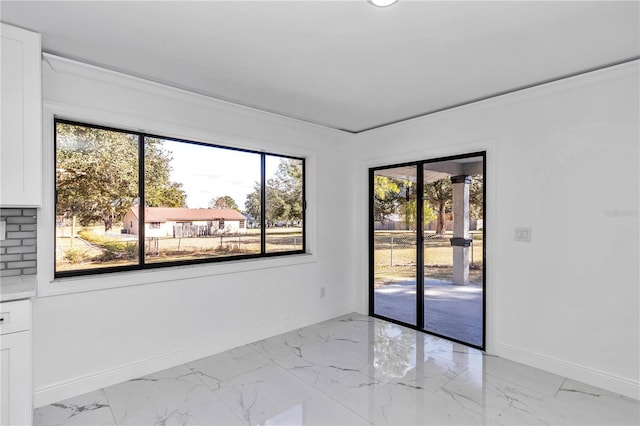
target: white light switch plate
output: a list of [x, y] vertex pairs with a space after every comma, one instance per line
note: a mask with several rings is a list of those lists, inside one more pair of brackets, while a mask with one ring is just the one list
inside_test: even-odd
[[0, 221], [0, 240], [5, 240], [6, 236], [6, 221]]
[[531, 242], [531, 228], [527, 227], [518, 227], [514, 228], [514, 239], [515, 241], [526, 242]]

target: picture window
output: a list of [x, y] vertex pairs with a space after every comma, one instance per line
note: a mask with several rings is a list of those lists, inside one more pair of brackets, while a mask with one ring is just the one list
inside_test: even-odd
[[304, 158], [246, 150], [55, 119], [56, 245], [55, 276], [60, 277], [168, 266], [235, 260], [305, 252], [305, 162]]

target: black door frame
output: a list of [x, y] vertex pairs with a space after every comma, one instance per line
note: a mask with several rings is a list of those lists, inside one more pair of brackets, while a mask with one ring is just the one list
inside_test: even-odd
[[[479, 151], [466, 154], [448, 156], [412, 162], [408, 162], [369, 168], [369, 191], [368, 195], [369, 201], [369, 316], [385, 320], [455, 342], [482, 350], [486, 349], [486, 222], [486, 151]], [[472, 344], [433, 332], [424, 329], [424, 220], [423, 216], [424, 172], [424, 164], [460, 159], [472, 157], [482, 157], [483, 165], [483, 237], [482, 242], [483, 252], [482, 275], [482, 342], [480, 346]], [[417, 183], [416, 212], [417, 221], [416, 226], [416, 286], [417, 290], [416, 303], [416, 325], [410, 324], [401, 321], [374, 313], [375, 255], [375, 231], [373, 193], [375, 171], [408, 166], [415, 166]]]

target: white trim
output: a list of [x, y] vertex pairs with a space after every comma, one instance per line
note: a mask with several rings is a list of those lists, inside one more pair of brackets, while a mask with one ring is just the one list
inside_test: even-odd
[[[374, 132], [417, 120], [423, 120], [428, 117], [442, 117], [443, 114], [456, 113], [461, 109], [476, 108], [487, 103], [492, 106], [519, 100], [521, 96], [528, 97], [532, 90], [537, 90], [541, 94], [552, 93], [563, 88], [568, 82], [573, 88], [610, 78], [623, 77], [633, 72], [640, 64], [640, 60], [636, 59], [573, 75], [561, 77], [527, 87], [517, 88], [505, 93], [493, 95], [457, 106], [448, 107], [444, 109], [431, 112], [426, 112], [369, 128], [353, 130], [338, 128], [326, 123], [312, 121], [307, 119], [236, 102], [218, 97], [206, 95], [181, 88], [85, 63], [43, 52], [43, 59], [47, 65], [57, 72], [73, 75], [79, 75], [85, 78], [89, 74], [93, 75], [92, 79], [102, 82], [108, 81], [136, 90], [147, 90], [155, 86], [153, 91], [168, 90], [173, 92], [174, 96], [191, 97], [197, 96], [205, 100], [216, 102], [220, 108], [228, 109], [235, 109], [237, 113], [268, 115], [275, 120], [293, 121], [302, 126], [310, 125], [319, 129], [351, 135], [360, 135]], [[78, 67], [85, 68], [82, 72], [78, 72]], [[616, 72], [616, 76], [611, 77], [610, 72]]]
[[631, 61], [558, 79], [544, 83], [520, 89], [457, 106], [404, 119], [367, 130], [357, 132], [354, 136], [363, 136], [367, 137], [377, 133], [390, 131], [395, 127], [407, 127], [418, 123], [422, 126], [431, 121], [440, 121], [448, 117], [477, 112], [486, 109], [490, 109], [542, 96], [595, 84], [600, 82], [614, 80], [637, 74], [640, 67], [640, 58]]
[[38, 297], [44, 297], [132, 286], [161, 283], [210, 276], [224, 275], [248, 271], [269, 269], [317, 262], [317, 256], [313, 254], [296, 254], [279, 257], [271, 257], [232, 261], [216, 262], [208, 264], [181, 266], [169, 266], [165, 268], [149, 269], [126, 272], [109, 272], [97, 275], [52, 279], [48, 281], [39, 281], [38, 292]]
[[200, 102], [210, 108], [227, 112], [231, 111], [235, 114], [261, 118], [289, 126], [293, 124], [306, 131], [310, 128], [314, 128], [322, 132], [331, 132], [344, 135], [351, 133], [326, 124], [310, 121], [302, 118], [239, 103], [213, 96], [206, 95], [185, 89], [120, 72], [55, 55], [48, 53], [43, 53], [43, 63], [57, 73], [92, 80], [96, 82], [116, 85], [136, 91], [147, 93], [161, 94], [179, 101], [192, 102]]
[[303, 317], [283, 319], [262, 327], [255, 327], [244, 333], [235, 336], [215, 340], [148, 359], [136, 361], [128, 364], [40, 387], [34, 390], [34, 408], [40, 407], [146, 375], [169, 368], [206, 357], [240, 346], [346, 314], [353, 311], [353, 305], [345, 305]]
[[593, 385], [612, 392], [636, 399], [640, 399], [640, 382], [573, 363], [565, 361], [552, 357], [528, 351], [510, 346], [505, 344], [497, 343], [495, 346], [495, 355], [521, 363], [572, 379]]

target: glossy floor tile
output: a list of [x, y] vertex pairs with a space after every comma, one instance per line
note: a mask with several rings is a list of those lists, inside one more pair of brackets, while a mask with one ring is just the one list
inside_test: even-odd
[[49, 405], [38, 409], [34, 411], [34, 424], [39, 425], [97, 425], [104, 426], [116, 424], [109, 403], [103, 390], [99, 390], [76, 397], [69, 400]]
[[202, 359], [34, 410], [34, 423], [40, 425], [327, 425], [640, 425], [640, 405], [637, 401], [568, 379], [384, 321], [356, 314], [351, 314], [263, 340]]

